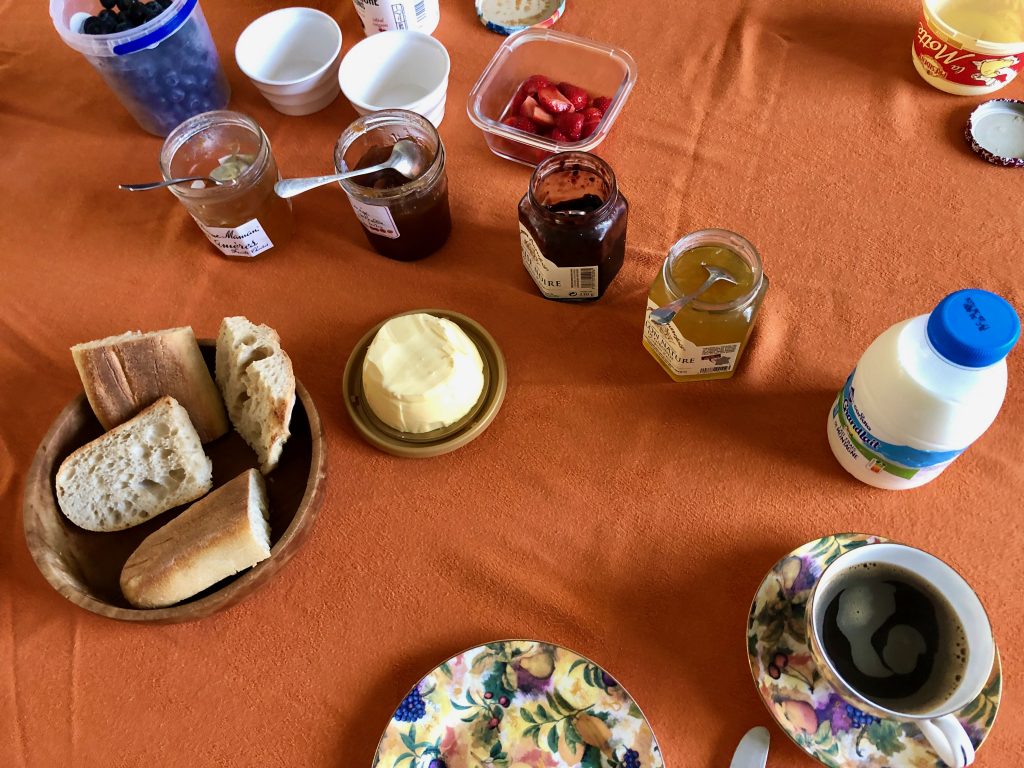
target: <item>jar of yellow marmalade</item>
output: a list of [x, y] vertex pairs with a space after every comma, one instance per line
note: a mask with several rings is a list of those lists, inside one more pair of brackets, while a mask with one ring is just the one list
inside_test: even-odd
[[[688, 234], [675, 243], [650, 288], [645, 319], [643, 344], [674, 381], [690, 381], [731, 378], [746, 346], [769, 282], [756, 249], [744, 238], [728, 230], [710, 229]], [[651, 312], [700, 289], [710, 275], [705, 267], [717, 267], [732, 276], [736, 283], [718, 280], [677, 312], [671, 321], [662, 326], [651, 319]]]

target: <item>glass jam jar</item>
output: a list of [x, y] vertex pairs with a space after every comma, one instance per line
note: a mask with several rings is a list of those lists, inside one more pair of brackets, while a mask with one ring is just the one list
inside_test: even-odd
[[527, 192], [519, 203], [520, 234], [524, 266], [545, 298], [563, 301], [586, 301], [600, 298], [618, 273], [624, 262], [628, 209], [627, 199], [619, 192], [613, 170], [600, 157], [584, 152], [565, 152], [548, 157], [536, 167]]
[[194, 116], [177, 126], [168, 136], [161, 151], [160, 164], [164, 180], [192, 176], [209, 176], [227, 183], [208, 186], [202, 181], [174, 185], [169, 188], [189, 212], [214, 246], [225, 256], [235, 258], [251, 258], [275, 247], [281, 247], [290, 239], [293, 227], [291, 201], [280, 198], [274, 192], [274, 185], [280, 176], [267, 136], [256, 122], [245, 115], [230, 111], [211, 111]]
[[[746, 239], [728, 230], [710, 229], [688, 234], [675, 243], [650, 288], [645, 319], [643, 345], [676, 382], [731, 378], [746, 346], [769, 283], [757, 251]], [[669, 323], [660, 326], [651, 319], [651, 312], [698, 290], [708, 277], [707, 267], [719, 267], [734, 277], [737, 283], [718, 280], [677, 313]]]
[[412, 181], [392, 169], [338, 182], [348, 196], [354, 212], [362, 225], [371, 247], [383, 256], [400, 261], [413, 261], [429, 256], [444, 245], [450, 234], [451, 226], [444, 146], [433, 124], [417, 113], [395, 109], [375, 112], [361, 117], [347, 127], [338, 140], [334, 154], [335, 167], [338, 173], [386, 162], [396, 141], [410, 139], [418, 144], [425, 157], [424, 171]]

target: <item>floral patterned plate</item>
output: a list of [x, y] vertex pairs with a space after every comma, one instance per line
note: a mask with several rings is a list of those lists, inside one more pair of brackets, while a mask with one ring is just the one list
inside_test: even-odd
[[625, 689], [597, 664], [565, 648], [536, 641], [514, 640], [486, 644], [456, 655], [424, 677], [403, 700], [383, 734], [372, 764], [376, 768], [664, 768], [661, 752], [650, 725]]
[[[809, 594], [825, 566], [847, 550], [887, 541], [881, 537], [858, 534], [842, 534], [826, 537], [800, 547], [777, 563], [762, 583], [754, 599], [749, 616], [747, 638], [750, 667], [761, 698], [784, 732], [805, 752], [830, 768], [936, 768], [943, 765], [915, 725], [891, 720], [881, 720], [859, 710], [840, 697], [820, 675], [810, 653], [805, 630], [805, 609]], [[957, 714], [976, 748], [985, 740], [995, 720], [1001, 696], [1001, 668], [998, 655], [991, 676], [979, 697]]]

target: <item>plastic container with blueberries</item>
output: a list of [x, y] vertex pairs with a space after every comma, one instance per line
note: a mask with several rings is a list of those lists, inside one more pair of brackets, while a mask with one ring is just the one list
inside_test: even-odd
[[[632, 57], [624, 50], [572, 35], [548, 29], [528, 28], [507, 38], [484, 70], [468, 97], [467, 110], [471, 121], [482, 130], [489, 147], [497, 156], [535, 166], [553, 153], [571, 151], [592, 151], [607, 137], [637, 79], [637, 67]], [[555, 82], [566, 81], [585, 89], [591, 94], [609, 97], [612, 102], [592, 135], [574, 142], [557, 142], [543, 136], [527, 133], [502, 123], [501, 119], [514, 94], [525, 79], [538, 74], [550, 78]]]
[[50, 0], [50, 15], [57, 31], [68, 45], [82, 54], [99, 73], [143, 129], [158, 136], [165, 136], [175, 127], [193, 115], [226, 107], [230, 90], [206, 21], [197, 0], [169, 0], [163, 12], [139, 26], [110, 34], [85, 34], [81, 29], [86, 18], [103, 10], [99, 0]]

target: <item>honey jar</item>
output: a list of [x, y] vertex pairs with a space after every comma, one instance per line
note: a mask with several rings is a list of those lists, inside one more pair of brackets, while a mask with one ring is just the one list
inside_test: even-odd
[[[763, 271], [760, 256], [752, 244], [736, 233], [719, 229], [707, 229], [688, 234], [674, 244], [650, 287], [645, 318], [643, 344], [671, 378], [676, 382], [731, 378], [746, 347], [769, 282]], [[678, 311], [668, 323], [660, 324], [651, 318], [651, 313], [681, 298], [698, 292], [711, 274], [708, 268], [718, 268], [730, 277], [714, 282]]]

